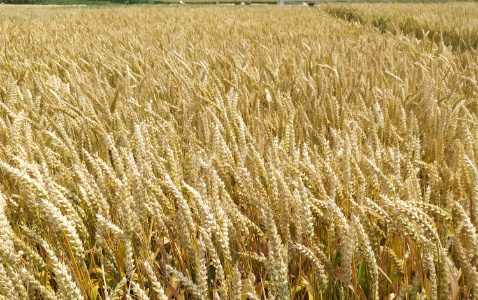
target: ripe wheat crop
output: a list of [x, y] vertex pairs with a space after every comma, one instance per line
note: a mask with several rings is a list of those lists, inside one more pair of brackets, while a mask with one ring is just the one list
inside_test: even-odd
[[109, 8], [34, 9], [0, 8], [0, 202], [0, 299], [353, 299], [465, 299], [478, 297], [478, 163], [478, 69], [476, 49], [457, 51], [443, 40], [419, 39], [398, 33], [390, 34], [339, 19], [321, 9], [305, 7]]
[[421, 40], [425, 38], [432, 40], [438, 43], [442, 42], [446, 45], [451, 45], [454, 50], [459, 49], [464, 50], [472, 48], [476, 49], [478, 45], [478, 4], [471, 2], [463, 2], [461, 3], [423, 4], [405, 4], [401, 3], [387, 4], [382, 3], [353, 5], [328, 5], [324, 10], [335, 16], [364, 25], [369, 25], [375, 27], [383, 33], [388, 32], [395, 34], [404, 34], [417, 38]]

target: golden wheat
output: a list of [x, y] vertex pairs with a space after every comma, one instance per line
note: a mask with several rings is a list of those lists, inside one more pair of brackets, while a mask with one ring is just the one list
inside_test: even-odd
[[[477, 59], [473, 31], [464, 25], [457, 28], [457, 37], [471, 36], [465, 43], [427, 37], [411, 38], [398, 29], [385, 28], [384, 34], [369, 26], [346, 22], [331, 15], [333, 5], [320, 9], [305, 7], [255, 7], [157, 8], [151, 7], [42, 9], [5, 7], [0, 22], [0, 299], [428, 299], [457, 299], [477, 297], [478, 150]], [[433, 5], [428, 17], [417, 14], [416, 30], [446, 32], [458, 16], [469, 16], [464, 8], [477, 9], [475, 4]], [[357, 11], [368, 10], [375, 16], [391, 12], [382, 6], [353, 6]], [[455, 13], [438, 17], [444, 9]]]

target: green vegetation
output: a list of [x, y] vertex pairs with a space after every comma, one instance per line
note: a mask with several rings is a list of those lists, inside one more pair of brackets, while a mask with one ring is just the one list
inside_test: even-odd
[[[4, 0], [5, 3], [10, 4], [30, 4], [53, 5], [80, 5], [101, 6], [105, 6], [119, 4], [126, 4], [126, 0], [47, 0]], [[342, 3], [345, 4], [372, 3], [420, 3], [450, 3], [450, 0], [424, 0], [420, 1], [414, 0], [331, 0], [333, 1], [319, 0], [315, 1], [311, 0], [289, 0], [285, 2], [316, 2], [320, 4], [331, 3], [338, 4]], [[180, 4], [180, 0], [128, 0], [128, 4], [156, 4], [161, 5], [176, 4]], [[268, 4], [275, 5], [279, 1], [263, 0], [241, 1], [226, 0], [222, 1], [218, 1], [222, 4], [239, 4], [242, 2], [250, 2], [253, 4]], [[334, 13], [336, 13], [347, 19], [360, 20], [360, 16], [355, 14], [357, 12], [353, 9], [348, 9], [344, 10], [340, 9]], [[217, 3], [217, 1], [205, 0], [185, 0], [186, 4], [191, 5], [213, 5]], [[383, 22], [387, 21], [385, 18]]]

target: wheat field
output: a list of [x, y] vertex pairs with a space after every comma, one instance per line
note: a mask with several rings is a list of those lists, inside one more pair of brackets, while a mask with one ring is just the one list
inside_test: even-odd
[[[383, 30], [338, 18], [325, 7], [220, 7], [36, 8], [0, 7], [0, 299], [222, 299], [241, 300], [252, 299], [478, 299], [478, 117], [478, 53], [474, 47], [462, 47], [453, 40], [418, 37], [406, 32]], [[455, 7], [447, 22], [460, 17], [458, 3], [428, 12], [440, 15]], [[456, 36], [468, 34], [457, 29]]]
[[429, 4], [414, 3], [405, 5], [397, 3], [391, 4], [386, 4], [382, 3], [353, 5], [327, 5], [325, 11], [337, 17], [358, 23], [364, 25], [370, 25], [376, 28], [382, 32], [391, 32], [395, 34], [402, 34], [411, 35], [421, 40], [424, 37], [437, 43], [443, 42], [446, 45], [451, 45], [454, 50], [460, 49], [461, 50], [476, 49], [478, 46], [478, 6], [472, 2], [457, 2], [453, 3]]

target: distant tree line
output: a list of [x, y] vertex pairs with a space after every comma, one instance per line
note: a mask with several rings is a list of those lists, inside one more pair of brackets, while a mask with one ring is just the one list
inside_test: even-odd
[[153, 0], [0, 0], [0, 3], [5, 4], [70, 4], [74, 5], [75, 4], [87, 4], [92, 3], [90, 4], [113, 3], [135, 4], [148, 3], [153, 3]]

